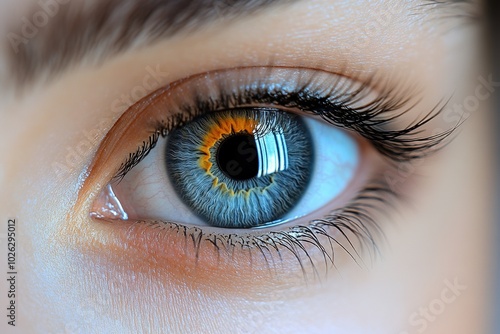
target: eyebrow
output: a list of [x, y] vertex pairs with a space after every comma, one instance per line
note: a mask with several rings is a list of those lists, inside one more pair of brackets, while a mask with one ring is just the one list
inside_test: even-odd
[[[83, 61], [99, 62], [135, 47], [144, 46], [175, 35], [194, 31], [213, 21], [228, 20], [251, 15], [274, 6], [294, 3], [298, 0], [112, 0], [92, 1], [46, 0], [39, 2], [29, 10], [28, 19], [7, 34], [7, 46], [2, 49], [7, 50], [7, 67], [10, 71], [10, 82], [22, 87], [28, 86], [36, 79], [42, 78], [47, 80]], [[437, 7], [466, 2], [471, 0], [420, 0], [421, 6]]]
[[8, 62], [12, 77], [18, 84], [25, 85], [41, 74], [51, 77], [91, 55], [99, 60], [125, 51], [131, 48], [153, 43], [161, 39], [173, 36], [181, 32], [191, 32], [213, 21], [247, 16], [275, 5], [296, 2], [296, 0], [117, 0], [89, 1], [49, 0], [37, 2], [23, 18], [29, 18], [10, 31], [7, 36]]

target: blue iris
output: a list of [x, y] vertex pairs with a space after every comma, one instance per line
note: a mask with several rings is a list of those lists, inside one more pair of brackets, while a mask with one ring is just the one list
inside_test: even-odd
[[210, 113], [200, 116], [183, 126], [172, 131], [169, 135], [166, 148], [166, 158], [167, 172], [176, 191], [182, 200], [208, 224], [219, 227], [232, 228], [247, 228], [263, 226], [277, 221], [293, 208], [308, 185], [313, 164], [313, 150], [309, 132], [300, 116], [274, 109], [256, 108], [246, 108]]

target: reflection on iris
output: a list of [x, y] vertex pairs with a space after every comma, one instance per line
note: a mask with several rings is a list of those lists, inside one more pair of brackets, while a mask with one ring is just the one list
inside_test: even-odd
[[258, 177], [260, 177], [277, 172], [286, 170], [289, 166], [288, 155], [288, 150], [286, 141], [284, 137], [284, 133], [278, 129], [278, 130], [265, 135], [256, 140], [259, 159]]
[[173, 131], [169, 136], [166, 148], [166, 159], [167, 171], [176, 191], [186, 204], [209, 224], [217, 227], [242, 228], [256, 227], [268, 224], [279, 219], [292, 209], [303, 193], [308, 184], [312, 168], [313, 150], [309, 132], [299, 116], [273, 109], [248, 108], [206, 114]]

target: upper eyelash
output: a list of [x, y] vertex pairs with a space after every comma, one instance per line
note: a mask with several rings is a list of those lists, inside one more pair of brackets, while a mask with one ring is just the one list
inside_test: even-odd
[[151, 151], [156, 145], [160, 137], [164, 137], [168, 135], [168, 132], [172, 130], [175, 126], [180, 126], [186, 122], [181, 116], [175, 116], [170, 119], [168, 124], [159, 124], [156, 130], [152, 132], [147, 140], [144, 140], [135, 152], [131, 152], [126, 160], [120, 166], [117, 173], [113, 178], [117, 180], [121, 180], [127, 173], [144, 159]]
[[338, 80], [330, 87], [327, 94], [322, 95], [310, 90], [310, 85], [314, 80], [314, 76], [293, 92], [284, 92], [277, 89], [270, 91], [263, 88], [258, 84], [252, 88], [247, 86], [245, 90], [229, 93], [220, 90], [217, 98], [204, 98], [200, 96], [195, 96], [193, 103], [181, 106], [183, 113], [168, 120], [168, 124], [159, 123], [156, 130], [151, 133], [149, 138], [142, 143], [135, 152], [130, 153], [128, 158], [123, 162], [116, 173], [115, 178], [120, 180], [134, 167], [144, 159], [155, 146], [160, 136], [166, 137], [171, 130], [188, 122], [196, 116], [206, 112], [214, 112], [234, 108], [245, 105], [266, 104], [279, 108], [291, 108], [320, 117], [327, 122], [337, 126], [352, 130], [370, 141], [374, 148], [394, 162], [400, 162], [424, 157], [440, 147], [444, 140], [452, 134], [460, 124], [436, 134], [428, 136], [420, 135], [422, 127], [437, 117], [447, 105], [447, 100], [442, 100], [423, 117], [415, 121], [402, 129], [397, 130], [391, 129], [391, 124], [414, 107], [411, 90], [396, 92], [392, 89], [382, 89], [378, 97], [361, 106], [355, 106], [372, 91], [371, 84], [375, 76], [362, 82], [360, 86], [351, 91], [355, 85], [355, 81], [347, 85]]
[[[412, 109], [413, 105], [406, 107], [410, 102], [412, 98], [403, 98], [401, 94], [396, 94], [390, 90], [386, 90], [376, 99], [360, 107], [354, 107], [371, 89], [369, 82], [365, 83], [351, 94], [343, 93], [326, 97], [319, 96], [315, 93], [309, 93], [307, 85], [302, 86], [297, 92], [284, 94], [278, 90], [271, 92], [258, 88], [253, 95], [246, 91], [241, 95], [223, 96], [222, 92], [217, 100], [205, 102], [200, 100], [197, 105], [198, 110], [215, 111], [241, 105], [246, 102], [275, 104], [282, 107], [294, 108], [304, 112], [319, 116], [331, 124], [353, 130], [370, 141], [378, 151], [396, 162], [420, 158], [428, 154], [456, 129], [452, 128], [431, 136], [418, 136], [421, 128], [439, 115], [446, 105], [448, 101], [441, 101], [421, 119], [403, 129], [397, 130], [390, 129], [390, 124], [408, 111]], [[389, 114], [400, 109], [404, 109], [394, 116]], [[340, 87], [341, 90], [347, 91], [349, 87]], [[331, 93], [339, 88], [331, 87]], [[384, 117], [384, 113], [391, 116]]]

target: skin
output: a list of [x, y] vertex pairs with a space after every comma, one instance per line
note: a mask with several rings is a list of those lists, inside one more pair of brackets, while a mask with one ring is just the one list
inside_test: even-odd
[[[22, 96], [7, 88], [1, 92], [0, 105], [4, 127], [1, 133], [0, 208], [4, 220], [17, 218], [18, 282], [18, 315], [16, 328], [0, 323], [4, 333], [210, 333], [488, 333], [492, 231], [491, 158], [488, 100], [484, 100], [445, 149], [415, 164], [411, 175], [391, 174], [411, 200], [388, 212], [380, 223], [385, 237], [378, 240], [380, 255], [373, 258], [369, 250], [362, 251], [358, 264], [342, 251], [325, 278], [305, 281], [288, 257], [272, 276], [257, 263], [249, 269], [244, 255], [236, 255], [236, 262], [214, 263], [208, 253], [200, 258], [200, 266], [193, 265], [193, 255], [182, 254], [179, 242], [160, 255], [158, 241], [138, 227], [129, 236], [125, 226], [95, 223], [89, 216], [92, 203], [107, 177], [86, 174], [105, 135], [127, 108], [123, 104], [113, 112], [115, 100], [142, 84], [148, 66], [163, 69], [156, 88], [185, 77], [214, 69], [269, 64], [326, 68], [333, 72], [347, 69], [361, 79], [374, 72], [392, 82], [411, 82], [422, 88], [422, 101], [405, 116], [409, 122], [427, 112], [442, 98], [456, 92], [450, 104], [460, 104], [475, 91], [480, 76], [488, 78], [479, 53], [481, 30], [473, 27], [452, 30], [437, 14], [408, 15], [415, 1], [365, 1], [315, 0], [273, 9], [230, 23], [214, 23], [201, 30], [113, 57], [100, 66], [83, 66], [67, 71], [54, 82], [37, 84]], [[373, 29], [366, 27], [384, 12], [384, 8], [396, 8], [388, 23]], [[441, 117], [425, 128], [430, 132], [454, 126]], [[71, 166], [65, 162], [69, 151], [84, 143], [85, 147]], [[55, 172], [53, 162], [65, 163], [67, 172]], [[110, 165], [121, 163], [123, 156], [110, 157]], [[458, 293], [449, 289], [449, 283], [459, 282]], [[8, 87], [8, 76], [1, 77], [3, 87]], [[446, 306], [436, 314], [433, 310], [441, 303]], [[85, 131], [96, 135], [91, 142], [85, 135]], [[138, 144], [129, 142], [129, 152]], [[13, 6], [7, 2], [1, 2], [0, 7]], [[3, 306], [9, 303], [2, 292]], [[147, 250], [145, 244], [157, 245]], [[8, 290], [4, 279], [2, 291]]]

